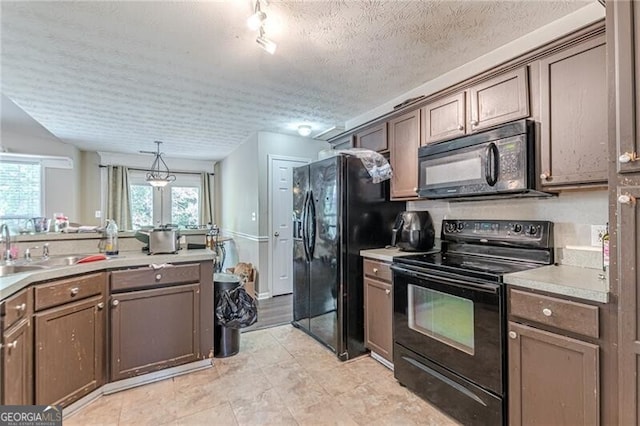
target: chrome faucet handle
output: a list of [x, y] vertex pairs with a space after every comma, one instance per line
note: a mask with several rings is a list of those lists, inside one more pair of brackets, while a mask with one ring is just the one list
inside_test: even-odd
[[45, 243], [43, 246], [42, 251], [42, 258], [44, 259], [48, 259], [49, 257], [49, 243]]
[[32, 259], [31, 254], [31, 250], [40, 248], [38, 246], [34, 246], [32, 247], [26, 248], [24, 254], [24, 259], [28, 261], [31, 261]]

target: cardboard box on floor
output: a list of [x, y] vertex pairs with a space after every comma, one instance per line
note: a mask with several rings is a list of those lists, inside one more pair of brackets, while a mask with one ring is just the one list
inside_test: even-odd
[[[251, 263], [244, 263], [240, 262], [234, 267], [227, 268], [225, 272], [237, 275], [241, 278], [241, 282], [244, 282], [244, 287], [246, 291], [251, 297], [255, 299], [255, 282], [257, 273], [255, 269]], [[237, 269], [238, 273], [235, 272]]]

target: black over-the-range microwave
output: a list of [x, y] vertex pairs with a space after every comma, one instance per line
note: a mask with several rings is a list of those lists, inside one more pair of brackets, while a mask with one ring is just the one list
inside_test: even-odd
[[424, 146], [418, 150], [419, 172], [419, 196], [429, 198], [474, 198], [481, 199], [509, 197], [546, 197], [554, 195], [536, 190], [535, 122], [523, 119], [467, 136]]

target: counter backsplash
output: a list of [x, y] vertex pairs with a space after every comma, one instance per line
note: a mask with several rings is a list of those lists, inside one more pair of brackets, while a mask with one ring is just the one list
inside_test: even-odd
[[591, 225], [605, 225], [608, 221], [608, 195], [606, 189], [597, 191], [565, 192], [556, 197], [541, 199], [511, 199], [484, 201], [453, 202], [430, 200], [407, 202], [407, 210], [429, 210], [439, 236], [442, 219], [495, 219], [546, 220], [554, 222], [555, 245], [558, 262], [579, 266], [596, 264], [597, 268], [601, 256], [600, 247], [591, 247]]

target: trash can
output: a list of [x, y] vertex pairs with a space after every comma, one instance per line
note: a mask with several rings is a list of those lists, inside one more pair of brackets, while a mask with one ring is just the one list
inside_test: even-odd
[[[214, 313], [214, 357], [221, 358], [232, 356], [239, 352], [240, 340], [240, 329], [226, 327], [220, 324], [216, 315]], [[214, 310], [217, 306], [220, 299], [220, 293], [223, 291], [228, 291], [240, 286], [240, 278], [236, 275], [225, 273], [214, 273]]]

